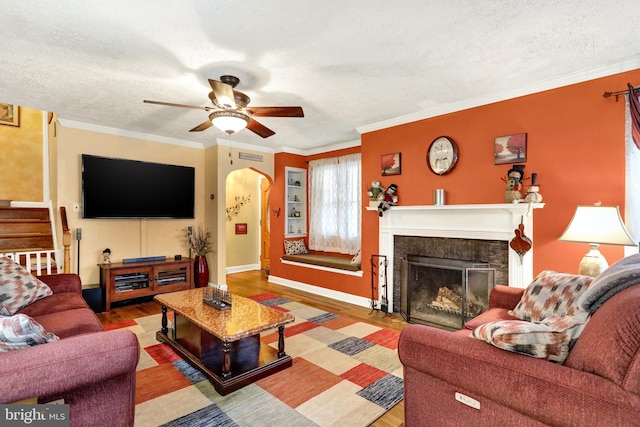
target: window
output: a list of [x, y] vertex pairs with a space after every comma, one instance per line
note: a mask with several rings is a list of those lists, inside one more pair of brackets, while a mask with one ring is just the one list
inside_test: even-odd
[[361, 154], [352, 154], [345, 156], [315, 160], [309, 162], [309, 249], [348, 254], [354, 254], [360, 249], [361, 239]]
[[[630, 93], [626, 98], [626, 122], [625, 126], [626, 166], [626, 193], [624, 221], [627, 228], [636, 242], [640, 237], [640, 183], [637, 178], [640, 174], [640, 150], [635, 144], [632, 138], [632, 127], [630, 113], [630, 107], [629, 96], [639, 96], [635, 93]], [[638, 246], [633, 247], [625, 247], [625, 256], [638, 252]]]

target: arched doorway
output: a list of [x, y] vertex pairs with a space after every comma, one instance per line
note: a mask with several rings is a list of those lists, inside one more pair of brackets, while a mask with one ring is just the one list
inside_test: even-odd
[[227, 176], [226, 183], [225, 219], [226, 223], [226, 273], [232, 273], [260, 269], [267, 272], [270, 261], [270, 222], [269, 215], [271, 179], [250, 167], [230, 172]]

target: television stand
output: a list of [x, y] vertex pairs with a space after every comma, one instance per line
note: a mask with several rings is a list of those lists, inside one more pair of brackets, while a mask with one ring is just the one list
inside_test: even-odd
[[194, 260], [186, 257], [181, 260], [162, 260], [132, 263], [124, 263], [98, 264], [100, 271], [100, 285], [103, 290], [105, 311], [110, 311], [111, 303], [170, 292], [174, 292], [194, 288], [193, 275], [192, 275]]

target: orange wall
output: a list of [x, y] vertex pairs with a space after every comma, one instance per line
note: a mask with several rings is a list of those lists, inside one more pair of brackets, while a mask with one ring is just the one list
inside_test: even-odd
[[[362, 180], [365, 187], [374, 179], [380, 179], [385, 187], [392, 183], [398, 184], [399, 205], [432, 205], [432, 189], [445, 188], [447, 204], [503, 203], [505, 185], [502, 179], [511, 165], [494, 165], [493, 148], [495, 137], [518, 133], [527, 133], [526, 177], [536, 171], [545, 208], [534, 211], [534, 235], [524, 232], [533, 239], [535, 248], [534, 275], [545, 269], [576, 273], [580, 260], [588, 250], [588, 245], [556, 241], [569, 223], [577, 205], [590, 205], [599, 200], [605, 205], [618, 205], [624, 213], [625, 170], [624, 139], [625, 99], [603, 98], [604, 91], [624, 90], [628, 81], [637, 87], [640, 82], [640, 69], [594, 80], [377, 131], [362, 135]], [[326, 278], [311, 270], [279, 265], [277, 254], [282, 252], [283, 219], [274, 218], [272, 270], [274, 275], [362, 296], [369, 296], [371, 278], [366, 266], [370, 256], [378, 252], [378, 214], [366, 209], [363, 213], [362, 254], [365, 277], [336, 280], [336, 275]], [[450, 136], [457, 142], [460, 152], [457, 166], [449, 175], [436, 176], [426, 166], [426, 151], [432, 140], [441, 135]], [[306, 167], [304, 157], [281, 153], [275, 157], [276, 180], [273, 203], [283, 204], [283, 182], [284, 166]], [[402, 152], [402, 175], [383, 178], [380, 173], [380, 155]], [[604, 246], [600, 249], [611, 264], [624, 255], [621, 247]], [[337, 153], [326, 153], [313, 158], [333, 156]], [[368, 205], [368, 198], [363, 195], [363, 206]]]
[[[360, 147], [334, 151], [306, 157], [287, 153], [279, 153], [275, 155], [274, 163], [275, 175], [271, 193], [271, 210], [280, 208], [280, 217], [274, 217], [272, 211], [271, 234], [271, 255], [270, 274], [287, 279], [312, 285], [356, 295], [365, 296], [370, 295], [370, 285], [364, 288], [362, 278], [353, 276], [333, 273], [325, 271], [282, 264], [280, 258], [284, 252], [284, 223], [285, 209], [284, 198], [285, 182], [284, 170], [286, 166], [308, 169], [308, 161], [320, 158], [335, 157], [360, 152]], [[304, 239], [308, 247], [308, 239]]]
[[[634, 71], [492, 104], [363, 135], [363, 181], [379, 178], [379, 155], [395, 151], [402, 152], [402, 176], [392, 177], [399, 188], [400, 205], [432, 204], [432, 189], [445, 188], [447, 204], [502, 203], [505, 186], [502, 179], [511, 165], [493, 165], [493, 145], [495, 137], [523, 132], [527, 133], [527, 147], [526, 176], [536, 171], [545, 208], [534, 213], [534, 275], [545, 268], [566, 272], [576, 272], [580, 260], [588, 249], [588, 245], [556, 241], [568, 224], [577, 205], [588, 205], [600, 200], [604, 205], [619, 205], [624, 213], [624, 179], [625, 175], [624, 134], [625, 100], [606, 99], [601, 95], [606, 91], [625, 89], [627, 81], [637, 85], [640, 80], [640, 70]], [[450, 174], [441, 177], [432, 174], [426, 165], [426, 151], [430, 142], [440, 135], [448, 135], [457, 142], [460, 152], [458, 164]], [[376, 247], [378, 218], [374, 214], [365, 212], [363, 224], [376, 238], [363, 244], [367, 249]], [[622, 247], [602, 247], [603, 254], [611, 262], [623, 257]], [[392, 180], [386, 178], [381, 180], [386, 187]], [[363, 253], [364, 260], [370, 254]]]

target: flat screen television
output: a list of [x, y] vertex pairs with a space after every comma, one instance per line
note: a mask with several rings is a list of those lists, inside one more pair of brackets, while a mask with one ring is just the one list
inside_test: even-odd
[[82, 208], [83, 218], [194, 218], [195, 178], [195, 168], [191, 167], [105, 157], [82, 154]]

